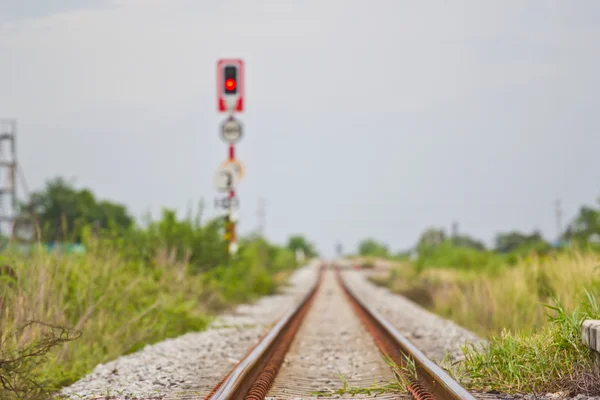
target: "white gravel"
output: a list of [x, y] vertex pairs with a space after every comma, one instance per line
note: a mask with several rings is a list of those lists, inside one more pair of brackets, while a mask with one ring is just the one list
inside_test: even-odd
[[459, 347], [468, 342], [477, 345], [485, 344], [485, 341], [472, 332], [448, 320], [434, 314], [402, 296], [392, 293], [388, 289], [374, 285], [365, 276], [364, 272], [348, 270], [343, 273], [345, 281], [361, 300], [377, 311], [393, 325], [429, 358], [435, 362], [440, 363], [448, 353], [451, 361], [462, 360], [463, 354]]
[[313, 263], [294, 272], [289, 281], [290, 285], [282, 290], [281, 294], [265, 297], [251, 305], [240, 305], [233, 312], [220, 316], [206, 331], [190, 333], [171, 339], [147, 346], [140, 351], [97, 366], [91, 373], [72, 385], [63, 389], [61, 394], [70, 399], [88, 399], [107, 394], [116, 395], [118, 399], [126, 396], [163, 398], [167, 395], [184, 393], [192, 397], [204, 396], [233, 367], [280, 316], [300, 301], [316, 280], [318, 263]]

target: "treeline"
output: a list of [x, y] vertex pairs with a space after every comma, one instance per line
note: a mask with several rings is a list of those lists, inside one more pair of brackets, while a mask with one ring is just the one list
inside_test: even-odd
[[[163, 209], [161, 218], [155, 222], [148, 214], [142, 221], [136, 221], [125, 205], [97, 198], [90, 189], [78, 189], [61, 177], [48, 181], [44, 189], [32, 193], [29, 203], [20, 205], [22, 216], [33, 216], [35, 235], [40, 242], [50, 246], [56, 243], [70, 243], [85, 244], [91, 237], [100, 238], [106, 243], [119, 244], [125, 254], [130, 257], [138, 257], [146, 261], [152, 261], [157, 249], [168, 249], [171, 256], [190, 263], [197, 272], [209, 270], [227, 261], [226, 244], [223, 238], [224, 218], [203, 220], [204, 205], [199, 202], [197, 210], [188, 210], [186, 217], [179, 217], [174, 210]], [[279, 252], [289, 251], [290, 265], [294, 264], [292, 254], [301, 249], [306, 257], [313, 257], [317, 255], [314, 245], [301, 235], [294, 235], [290, 237], [286, 246], [278, 246], [268, 243], [254, 233], [240, 239], [241, 251], [250, 244], [262, 243], [271, 259], [277, 259]]]
[[448, 235], [444, 229], [430, 228], [424, 231], [420, 236], [416, 244], [411, 250], [395, 253], [390, 252], [389, 247], [371, 238], [361, 241], [358, 247], [359, 256], [381, 257], [401, 260], [412, 259], [418, 267], [440, 266], [453, 267], [478, 267], [487, 266], [492, 267], [504, 264], [514, 264], [521, 258], [531, 254], [542, 255], [575, 247], [580, 249], [595, 250], [600, 250], [600, 198], [597, 207], [582, 206], [577, 215], [568, 225], [565, 230], [556, 241], [547, 240], [538, 230], [528, 234], [517, 230], [498, 233], [495, 237], [493, 245], [489, 248], [480, 240], [469, 235], [461, 234], [454, 234]]

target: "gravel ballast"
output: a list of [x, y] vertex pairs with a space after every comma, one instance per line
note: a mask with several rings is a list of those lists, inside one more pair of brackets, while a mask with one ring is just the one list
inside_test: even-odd
[[364, 273], [358, 271], [346, 270], [343, 275], [345, 281], [361, 300], [378, 312], [392, 324], [429, 358], [436, 363], [441, 363], [447, 353], [453, 362], [464, 358], [460, 346], [468, 342], [478, 346], [485, 344], [484, 340], [474, 333], [450, 321], [428, 311], [422, 307], [400, 295], [392, 293], [387, 289], [375, 285], [366, 279]]
[[131, 396], [138, 398], [144, 397], [163, 398], [167, 395], [186, 393], [194, 397], [200, 397], [207, 394], [219, 381], [247, 352], [268, 330], [273, 323], [302, 299], [316, 280], [319, 263], [313, 263], [294, 272], [290, 278], [288, 286], [282, 289], [280, 294], [265, 297], [250, 305], [239, 305], [233, 312], [220, 316], [205, 331], [190, 333], [147, 346], [140, 351], [97, 366], [91, 373], [72, 385], [63, 389], [61, 394], [66, 395], [68, 399], [88, 399], [109, 393], [120, 398]]

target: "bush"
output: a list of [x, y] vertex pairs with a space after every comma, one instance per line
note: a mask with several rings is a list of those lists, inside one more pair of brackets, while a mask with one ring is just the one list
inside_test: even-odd
[[426, 268], [439, 267], [457, 268], [470, 270], [489, 269], [496, 269], [502, 266], [503, 262], [503, 257], [491, 251], [483, 251], [472, 248], [454, 246], [450, 240], [448, 240], [436, 246], [422, 246], [419, 250], [418, 260], [414, 263], [418, 270], [422, 270]]
[[[214, 220], [201, 224], [199, 215], [179, 220], [174, 212], [165, 210], [161, 220], [149, 223], [146, 228], [131, 227], [127, 230], [108, 228], [95, 233], [90, 224], [77, 231], [86, 249], [86, 254], [68, 254], [52, 251], [41, 245], [31, 248], [28, 255], [9, 249], [0, 256], [0, 265], [7, 265], [0, 276], [0, 382], [4, 385], [0, 395], [2, 399], [18, 398], [24, 393], [38, 398], [71, 383], [91, 371], [95, 365], [138, 350], [150, 343], [205, 328], [216, 311], [275, 291], [282, 278], [296, 267], [292, 251], [270, 244], [261, 238], [248, 238], [241, 241], [239, 255], [229, 261], [225, 253], [226, 248], [220, 233], [221, 220]], [[59, 330], [81, 332], [78, 340], [57, 340], [48, 342], [48, 334]], [[42, 345], [46, 351], [26, 357], [27, 362], [18, 365], [9, 361], [16, 357]], [[28, 325], [30, 321], [43, 321], [39, 324]]]

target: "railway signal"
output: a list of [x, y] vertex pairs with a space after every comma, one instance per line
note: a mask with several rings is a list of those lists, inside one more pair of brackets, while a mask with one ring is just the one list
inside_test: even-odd
[[238, 70], [237, 66], [232, 65], [224, 66], [224, 88], [225, 94], [237, 94], [237, 78]]
[[219, 112], [227, 112], [230, 116], [220, 125], [220, 137], [229, 145], [228, 154], [228, 160], [219, 167], [215, 176], [215, 186], [219, 192], [229, 192], [228, 199], [215, 199], [215, 205], [226, 209], [228, 213], [226, 217], [224, 238], [227, 244], [227, 252], [232, 255], [236, 253], [238, 248], [235, 232], [236, 221], [234, 210], [238, 208], [239, 202], [235, 192], [238, 183], [244, 174], [243, 166], [235, 157], [235, 144], [242, 138], [242, 124], [234, 118], [234, 113], [244, 111], [244, 62], [240, 59], [222, 59], [217, 61], [217, 107]]
[[222, 59], [217, 62], [217, 99], [219, 112], [243, 112], [244, 108], [244, 62], [240, 59]]

